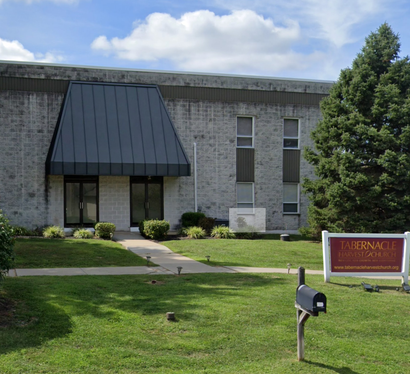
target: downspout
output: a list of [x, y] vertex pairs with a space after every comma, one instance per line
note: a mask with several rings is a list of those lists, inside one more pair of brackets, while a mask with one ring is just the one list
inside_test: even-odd
[[197, 144], [195, 143], [193, 143], [194, 157], [194, 211], [196, 212], [198, 211], [197, 194]]

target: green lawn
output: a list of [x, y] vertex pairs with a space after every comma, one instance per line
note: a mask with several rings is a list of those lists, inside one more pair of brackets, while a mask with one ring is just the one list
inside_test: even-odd
[[288, 263], [292, 263], [292, 268], [296, 268], [300, 266], [313, 270], [323, 270], [323, 259], [321, 243], [313, 242], [306, 240], [299, 236], [291, 236], [292, 240], [289, 242], [279, 241], [279, 235], [267, 235], [262, 239], [255, 240], [221, 239], [193, 240], [183, 240], [165, 241], [161, 243], [169, 248], [173, 251], [204, 263], [207, 263], [206, 255], [211, 256], [209, 264], [215, 266], [234, 266], [267, 267], [286, 268]]
[[[381, 293], [367, 293], [362, 290], [359, 279], [337, 278], [334, 283], [324, 284], [322, 276], [307, 276], [307, 283], [326, 294], [328, 301], [328, 313], [307, 321], [305, 331], [305, 362], [296, 362], [296, 314], [294, 306], [297, 277], [293, 275], [214, 274], [209, 275], [159, 276], [121, 276], [39, 277], [9, 278], [4, 283], [2, 296], [12, 298], [15, 314], [7, 312], [4, 301], [0, 321], [0, 370], [1, 374], [18, 373], [193, 373], [278, 374], [282, 373], [401, 374], [410, 373], [409, 321], [409, 294], [395, 291], [398, 281], [377, 281], [381, 288]], [[169, 311], [176, 312], [177, 322], [166, 322], [165, 314]]]
[[88, 239], [90, 240], [72, 239], [42, 239], [17, 239], [15, 246], [15, 268], [47, 268], [70, 267], [100, 267], [123, 266], [141, 266], [146, 265], [146, 260], [127, 250], [119, 244], [111, 241]]

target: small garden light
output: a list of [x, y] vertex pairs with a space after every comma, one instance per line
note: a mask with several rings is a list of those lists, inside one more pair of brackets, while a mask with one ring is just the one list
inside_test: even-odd
[[147, 265], [149, 265], [149, 264], [151, 257], [152, 256], [146, 256], [147, 261]]
[[205, 256], [208, 262], [210, 261], [210, 256], [208, 255], [206, 256]]
[[288, 274], [290, 273], [290, 271], [292, 264], [290, 263], [287, 264]]
[[181, 274], [181, 270], [184, 269], [180, 266], [177, 267], [178, 273], [179, 276]]

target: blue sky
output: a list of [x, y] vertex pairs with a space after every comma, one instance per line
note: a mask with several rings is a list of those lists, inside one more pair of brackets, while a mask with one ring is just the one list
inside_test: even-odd
[[197, 1], [175, 0], [115, 0], [0, 0], [0, 60], [51, 62], [62, 64], [143, 69], [235, 74], [327, 80], [336, 80], [341, 69], [349, 66], [363, 45], [365, 37], [385, 22], [390, 24], [394, 32], [400, 35], [402, 57], [410, 54], [410, 0], [290, 0], [282, 1], [246, 0], [203, 0]]

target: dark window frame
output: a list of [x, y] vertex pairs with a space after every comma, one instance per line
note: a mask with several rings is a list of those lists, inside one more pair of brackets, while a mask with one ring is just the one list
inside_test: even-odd
[[[77, 227], [93, 227], [96, 225], [92, 223], [67, 224], [66, 219], [66, 197], [67, 199], [66, 191], [66, 187], [67, 183], [80, 183], [81, 185], [80, 189], [82, 190], [82, 183], [96, 183], [96, 223], [100, 222], [99, 221], [99, 176], [64, 176], [64, 227], [70, 228]], [[82, 212], [80, 216], [80, 221], [82, 221]]]
[[[148, 197], [148, 184], [160, 184], [161, 190], [160, 188], [161, 194], [161, 217], [160, 219], [164, 220], [164, 177], [160, 176], [151, 177], [141, 176], [131, 176], [130, 179], [129, 197], [130, 199], [130, 227], [139, 227], [139, 223], [133, 223], [132, 216], [132, 184], [145, 184], [145, 196]], [[147, 208], [145, 208], [145, 217], [147, 214]]]

